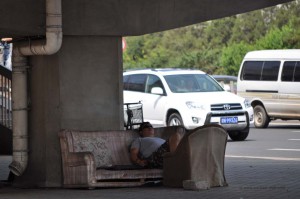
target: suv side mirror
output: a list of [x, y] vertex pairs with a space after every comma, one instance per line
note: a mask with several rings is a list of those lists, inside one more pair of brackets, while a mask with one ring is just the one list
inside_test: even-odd
[[154, 94], [163, 95], [163, 89], [160, 87], [154, 87], [151, 89], [151, 93]]

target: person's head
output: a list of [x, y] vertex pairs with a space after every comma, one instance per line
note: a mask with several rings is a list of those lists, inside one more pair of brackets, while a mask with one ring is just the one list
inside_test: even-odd
[[139, 132], [142, 137], [153, 137], [154, 135], [154, 130], [152, 125], [150, 124], [152, 123], [147, 122], [143, 122], [140, 126], [139, 128]]

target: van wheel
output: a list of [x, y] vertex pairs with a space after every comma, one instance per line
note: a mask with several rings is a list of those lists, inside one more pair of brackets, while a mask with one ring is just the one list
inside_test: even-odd
[[173, 113], [169, 116], [167, 126], [178, 126], [183, 125], [183, 122], [181, 116], [177, 113]]
[[270, 119], [267, 114], [264, 108], [260, 105], [256, 105], [254, 108], [254, 124], [256, 128], [267, 128], [269, 124], [270, 120]]
[[228, 134], [231, 139], [231, 140], [236, 141], [241, 141], [245, 140], [248, 136], [249, 132], [249, 128], [245, 129], [247, 130], [239, 131], [228, 131]]

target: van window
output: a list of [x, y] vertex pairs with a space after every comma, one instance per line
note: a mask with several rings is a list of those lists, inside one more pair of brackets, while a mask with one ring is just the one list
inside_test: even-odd
[[251, 80], [270, 81], [277, 81], [278, 77], [278, 74], [280, 65], [280, 61], [245, 61], [243, 65], [243, 71], [242, 69], [241, 79], [244, 80]]
[[281, 80], [285, 82], [300, 82], [300, 61], [296, 62], [297, 61], [285, 61], [283, 67]]
[[263, 65], [263, 69], [262, 73], [261, 80], [268, 81], [277, 81], [278, 77], [279, 68], [280, 66], [280, 62], [278, 61], [265, 61]]

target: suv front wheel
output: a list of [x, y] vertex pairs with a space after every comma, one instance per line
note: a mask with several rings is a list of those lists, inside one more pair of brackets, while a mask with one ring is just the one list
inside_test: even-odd
[[168, 119], [167, 126], [176, 126], [183, 125], [183, 122], [181, 117], [180, 114], [176, 113], [172, 113], [169, 117]]
[[242, 131], [228, 131], [228, 134], [231, 139], [231, 140], [236, 141], [241, 141], [245, 140], [248, 136], [249, 132], [249, 128], [246, 129]]

